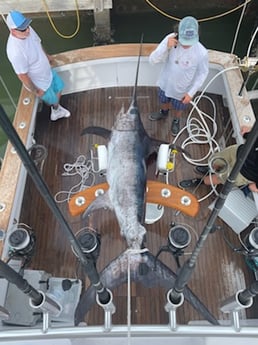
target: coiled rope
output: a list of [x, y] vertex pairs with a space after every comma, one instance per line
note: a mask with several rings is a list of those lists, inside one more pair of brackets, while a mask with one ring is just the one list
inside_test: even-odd
[[47, 5], [46, 0], [42, 0], [43, 4], [44, 5], [47, 16], [50, 22], [52, 27], [57, 34], [61, 37], [65, 39], [70, 39], [76, 36], [79, 31], [80, 27], [80, 22], [79, 9], [78, 2], [79, 1], [75, 0], [76, 10], [77, 26], [74, 33], [70, 35], [65, 35], [58, 31], [49, 13], [49, 10]]
[[74, 185], [69, 191], [61, 191], [55, 194], [55, 201], [58, 203], [66, 202], [69, 201], [72, 195], [92, 186], [95, 184], [95, 174], [92, 160], [88, 160], [84, 155], [80, 155], [74, 163], [65, 163], [63, 167], [64, 167], [64, 172], [61, 176], [76, 176], [79, 178], [79, 182]]

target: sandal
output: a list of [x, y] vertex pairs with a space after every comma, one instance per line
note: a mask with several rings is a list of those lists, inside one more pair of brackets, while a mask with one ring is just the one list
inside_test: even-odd
[[179, 188], [182, 188], [183, 189], [196, 187], [200, 184], [202, 180], [198, 178], [193, 178], [195, 179], [183, 180], [178, 183]]

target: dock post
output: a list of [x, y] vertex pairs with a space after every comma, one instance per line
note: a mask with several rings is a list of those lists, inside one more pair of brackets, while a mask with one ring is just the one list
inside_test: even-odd
[[103, 45], [108, 44], [112, 42], [111, 32], [110, 15], [110, 10], [104, 8], [104, 0], [95, 0], [94, 3], [94, 19], [95, 25], [93, 29], [92, 27], [94, 45]]

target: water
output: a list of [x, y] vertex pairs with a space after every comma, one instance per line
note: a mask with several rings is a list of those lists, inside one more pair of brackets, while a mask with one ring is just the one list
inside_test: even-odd
[[[130, 43], [139, 42], [142, 32], [144, 35], [144, 42], [158, 42], [168, 33], [172, 31], [176, 22], [163, 16], [158, 13], [146, 13], [135, 15], [111, 15], [111, 21], [114, 39], [115, 43]], [[47, 52], [51, 54], [74, 49], [91, 46], [93, 45], [93, 41], [91, 29], [94, 25], [93, 15], [89, 12], [80, 12], [80, 29], [77, 35], [71, 39], [65, 39], [60, 37], [53, 29], [46, 15], [40, 18], [38, 17], [33, 19], [32, 25], [42, 39], [42, 43]], [[209, 49], [220, 50], [226, 52], [230, 52], [240, 15], [240, 11], [219, 19], [201, 23], [201, 42]], [[11, 66], [6, 56], [5, 47], [9, 32], [4, 22], [1, 19], [0, 26], [0, 59], [1, 63], [0, 68], [0, 75], [7, 87], [13, 99], [17, 103], [20, 91], [21, 84], [13, 71]], [[245, 57], [246, 53], [254, 26], [254, 20], [247, 19], [245, 18], [242, 23], [234, 53], [241, 57]], [[60, 32], [65, 35], [70, 35], [75, 31], [77, 24], [76, 15], [69, 13], [53, 18], [55, 25]], [[13, 118], [15, 110], [2, 84], [0, 84], [0, 101], [10, 118]], [[0, 131], [0, 157], [3, 157], [7, 139], [1, 128]], [[197, 12], [199, 14], [192, 14], [199, 18], [203, 18], [211, 14]], [[187, 13], [175, 13], [179, 17], [184, 17]]]

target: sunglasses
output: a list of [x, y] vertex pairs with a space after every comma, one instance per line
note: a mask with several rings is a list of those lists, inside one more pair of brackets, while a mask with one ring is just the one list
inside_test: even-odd
[[30, 26], [26, 27], [27, 28], [20, 30], [22, 29], [14, 29], [17, 31], [21, 32], [25, 32], [29, 27]]

